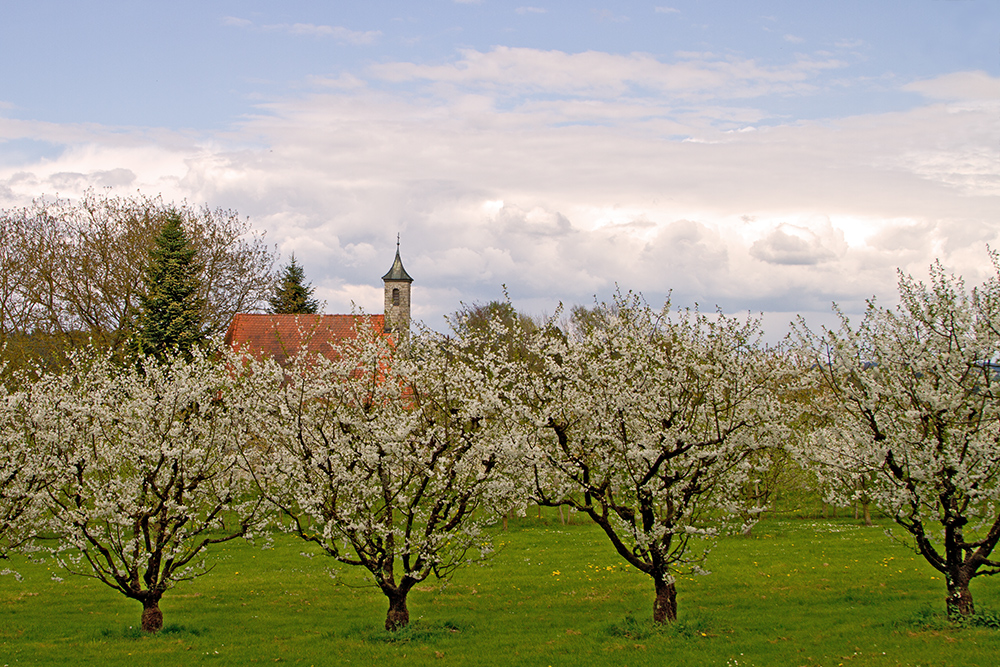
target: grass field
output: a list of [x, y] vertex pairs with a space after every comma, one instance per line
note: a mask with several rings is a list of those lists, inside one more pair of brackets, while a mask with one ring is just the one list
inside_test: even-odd
[[[651, 629], [652, 580], [624, 565], [599, 531], [579, 518], [564, 527], [551, 509], [540, 522], [531, 511], [529, 518], [514, 521], [498, 538], [501, 550], [488, 564], [464, 569], [445, 585], [427, 582], [410, 595], [411, 627], [392, 636], [382, 629], [387, 602], [357, 571], [343, 568], [331, 579], [328, 558], [302, 556], [304, 545], [283, 536], [269, 551], [243, 544], [225, 544], [215, 550], [217, 566], [209, 575], [170, 590], [162, 601], [165, 631], [149, 638], [136, 631], [142, 606], [90, 579], [66, 576], [65, 582], [52, 581], [49, 566], [14, 562], [25, 578], [0, 577], [0, 665], [104, 664], [108, 665], [255, 664], [337, 665], [341, 664], [596, 665], [812, 665], [995, 665], [1000, 663], [1000, 629], [951, 627], [943, 618], [944, 582], [918, 557], [885, 537], [883, 527], [863, 528], [852, 519], [769, 519], [756, 527], [753, 538], [723, 538], [709, 560], [711, 575], [678, 582], [679, 621], [661, 632]], [[1000, 609], [1000, 582], [980, 578], [971, 586], [979, 609]]]

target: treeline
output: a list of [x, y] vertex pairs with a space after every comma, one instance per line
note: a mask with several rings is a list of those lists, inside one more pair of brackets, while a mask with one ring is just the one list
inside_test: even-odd
[[652, 579], [654, 622], [676, 619], [678, 574], [701, 571], [712, 544], [721, 534], [747, 532], [767, 508], [777, 474], [792, 465], [813, 474], [829, 499], [874, 505], [890, 516], [929, 564], [946, 576], [948, 614], [963, 617], [975, 613], [969, 583], [1000, 570], [991, 553], [1000, 539], [1000, 408], [996, 356], [1000, 346], [1000, 274], [973, 290], [935, 264], [929, 284], [902, 276], [898, 309], [870, 304], [861, 322], [818, 333], [799, 325], [794, 338], [775, 348], [763, 344], [759, 319], [651, 306], [635, 293], [539, 322], [520, 316], [506, 303], [456, 313], [448, 336], [422, 328], [401, 337], [361, 328], [329, 357], [300, 355], [284, 367], [186, 338], [158, 337], [174, 320], [148, 318], [153, 304], [145, 296], [135, 340], [148, 340], [123, 364], [115, 347], [71, 349], [59, 370], [18, 374], [0, 403], [0, 549], [39, 549], [38, 533], [58, 536], [50, 555], [68, 570], [94, 577], [143, 605], [142, 628], [153, 633], [163, 625], [158, 602], [176, 581], [203, 574], [215, 542], [285, 530], [311, 542], [338, 563], [364, 568], [388, 600], [387, 629], [408, 624], [407, 593], [430, 576], [441, 577], [489, 553], [491, 527], [511, 511], [523, 512], [529, 503], [572, 508], [599, 526], [621, 558]]
[[231, 210], [165, 202], [162, 197], [114, 196], [90, 190], [77, 201], [40, 198], [27, 207], [0, 210], [0, 360], [3, 370], [0, 381], [8, 381], [15, 370], [27, 368], [60, 369], [70, 351], [89, 345], [124, 359], [144, 326], [141, 319], [146, 300], [155, 298], [158, 291], [171, 288], [150, 271], [159, 238], [172, 220], [176, 224], [177, 252], [185, 253], [193, 307], [188, 309], [186, 324], [177, 324], [201, 341], [223, 333], [237, 312], [317, 313], [320, 306], [293, 253], [288, 264], [275, 271], [277, 254], [247, 220]]
[[162, 198], [137, 195], [122, 197], [89, 191], [79, 200], [38, 199], [28, 207], [0, 210], [0, 337], [9, 369], [39, 362], [56, 369], [70, 350], [88, 342], [98, 348], [121, 353], [138, 328], [149, 257], [169, 215], [175, 214], [196, 257], [200, 328], [209, 336], [224, 331], [235, 313], [256, 310], [275, 294], [274, 252], [246, 220], [233, 211], [166, 202]]

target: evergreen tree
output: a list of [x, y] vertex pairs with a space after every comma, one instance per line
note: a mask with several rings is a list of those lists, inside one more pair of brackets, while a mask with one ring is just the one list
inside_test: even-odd
[[190, 351], [204, 341], [206, 336], [202, 324], [205, 303], [201, 294], [200, 266], [194, 261], [195, 250], [190, 244], [181, 225], [181, 217], [175, 210], [166, 215], [166, 222], [150, 253], [150, 260], [144, 276], [145, 292], [140, 298], [141, 311], [139, 315], [136, 345], [140, 354], [151, 355], [161, 361], [169, 357], [174, 349], [190, 359]]
[[270, 300], [270, 314], [317, 314], [320, 305], [317, 300], [311, 298], [313, 291], [311, 284], [305, 285], [304, 270], [297, 263], [293, 253], [290, 263], [283, 269], [274, 293]]

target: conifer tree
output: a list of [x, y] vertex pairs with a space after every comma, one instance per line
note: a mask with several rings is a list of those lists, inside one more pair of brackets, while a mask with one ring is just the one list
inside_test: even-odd
[[305, 277], [302, 267], [298, 265], [293, 254], [289, 263], [282, 271], [275, 292], [270, 300], [270, 314], [317, 314], [319, 307], [319, 302], [311, 297], [314, 290], [311, 285], [304, 284]]
[[154, 244], [144, 278], [145, 292], [140, 298], [141, 311], [139, 316], [136, 345], [140, 354], [153, 356], [162, 361], [170, 356], [174, 349], [189, 359], [191, 350], [206, 339], [203, 327], [204, 299], [201, 295], [200, 267], [194, 259], [195, 250], [190, 244], [181, 225], [181, 217], [175, 210], [166, 215], [166, 223]]

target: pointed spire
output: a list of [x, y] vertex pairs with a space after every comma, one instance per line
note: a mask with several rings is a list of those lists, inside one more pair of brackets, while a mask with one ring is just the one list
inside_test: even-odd
[[399, 234], [397, 234], [397, 250], [393, 264], [389, 272], [382, 277], [382, 281], [398, 281], [413, 282], [413, 280], [406, 271], [403, 265], [400, 257], [399, 242]]

